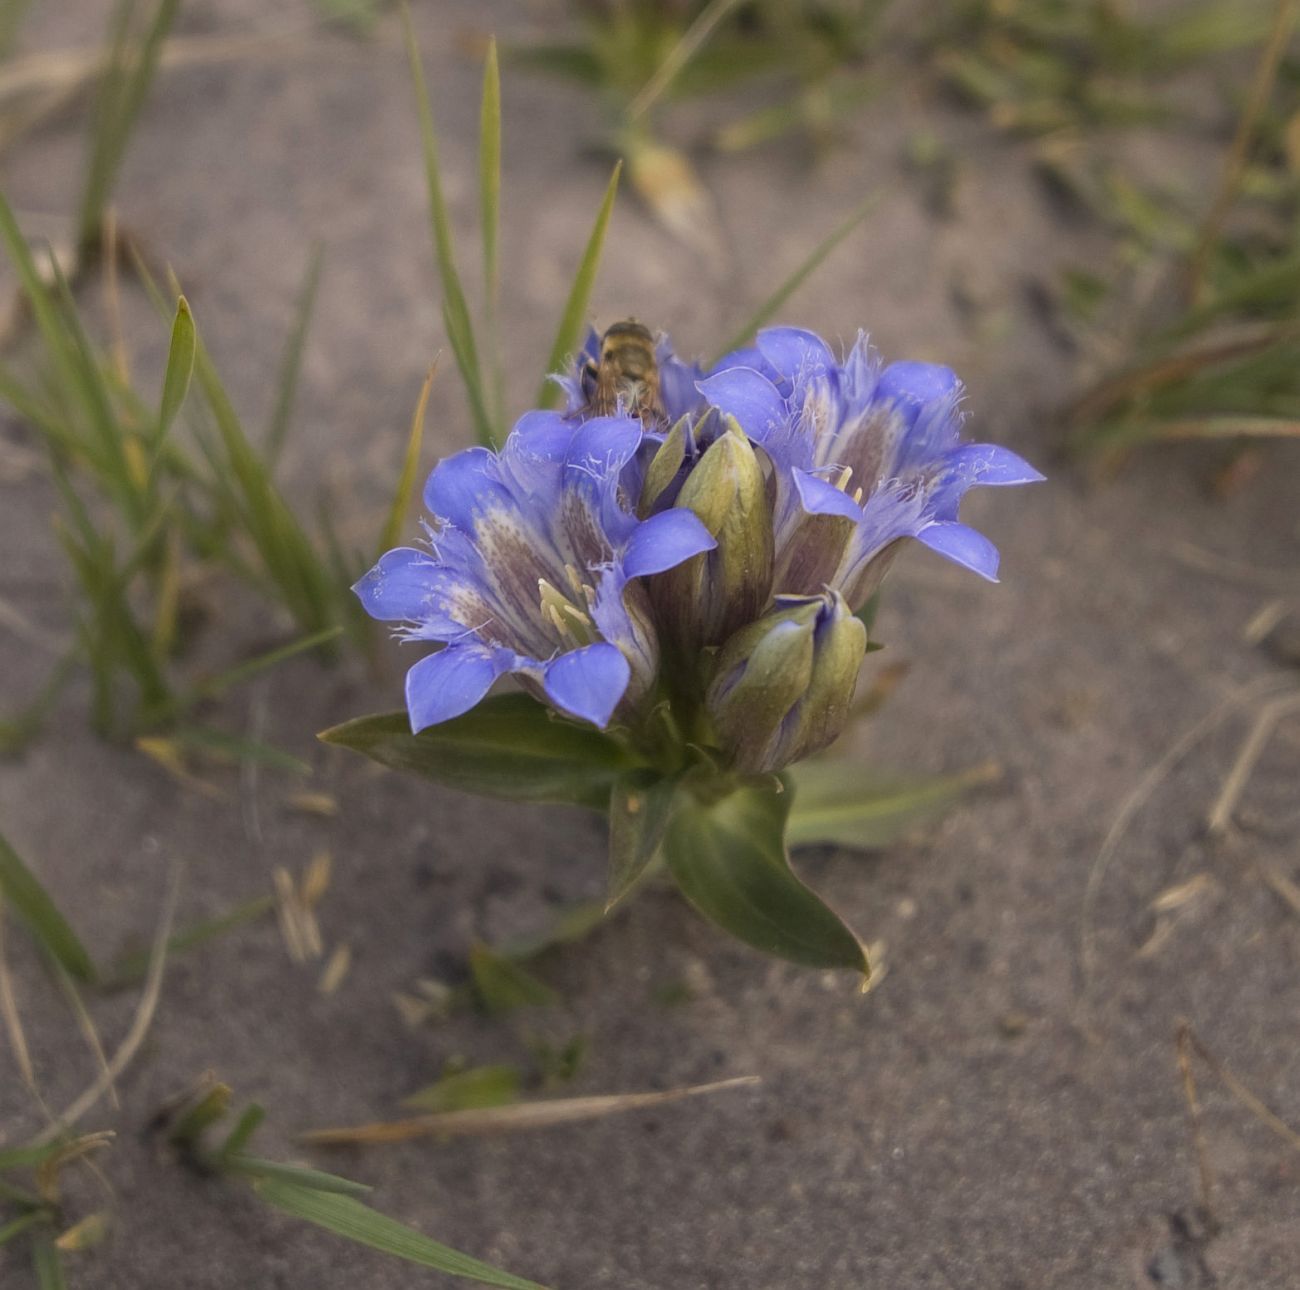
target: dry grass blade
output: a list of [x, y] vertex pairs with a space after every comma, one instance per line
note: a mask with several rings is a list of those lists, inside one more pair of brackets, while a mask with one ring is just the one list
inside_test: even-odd
[[1093, 925], [1096, 902], [1105, 876], [1132, 821], [1178, 762], [1205, 737], [1236, 710], [1288, 684], [1274, 677], [1238, 688], [1217, 704], [1204, 716], [1181, 734], [1146, 772], [1122, 803], [1109, 828], [1088, 873], [1080, 916], [1079, 969], [1080, 973], [1079, 1006], [1084, 1010], [1089, 1004], [1096, 960], [1096, 951]]
[[1206, 1214], [1212, 1214], [1212, 1176], [1205, 1147], [1201, 1119], [1201, 1108], [1197, 1093], [1193, 1069], [1191, 1063], [1191, 1027], [1186, 1021], [1180, 1023], [1177, 1036], [1177, 1055], [1197, 1161], [1202, 1206]]
[[1211, 1054], [1189, 1023], [1183, 1021], [1182, 1030], [1190, 1047], [1222, 1082], [1235, 1099], [1280, 1139], [1300, 1152], [1300, 1135], [1273, 1112], [1227, 1067]]
[[1251, 143], [1268, 102], [1297, 17], [1297, 0], [1278, 0], [1273, 26], [1260, 58], [1250, 92], [1227, 156], [1215, 197], [1199, 231], [1188, 269], [1188, 293], [1192, 303], [1197, 303], [1203, 293], [1206, 268], [1223, 223], [1237, 195], [1245, 170]]
[[1266, 704], [1257, 715], [1255, 723], [1243, 744], [1214, 804], [1207, 817], [1207, 828], [1211, 834], [1221, 834], [1227, 831], [1242, 793], [1276, 726], [1293, 711], [1300, 711], [1300, 692], [1277, 698]]
[[160, 998], [168, 944], [174, 919], [180, 883], [180, 865], [172, 868], [152, 949], [149, 969], [138, 1007], [130, 1029], [112, 1058], [90, 1086], [77, 1098], [43, 1131], [34, 1140], [34, 1146], [46, 1143], [64, 1133], [92, 1108], [133, 1060], [148, 1032]]
[[0, 892], [0, 1013], [9, 1036], [10, 1043], [21, 1078], [28, 1088], [35, 1091], [36, 1085], [33, 1065], [17, 1005], [7, 961], [4, 939], [4, 897]]
[[755, 1075], [658, 1092], [594, 1096], [451, 1111], [340, 1129], [315, 1130], [302, 1135], [300, 1141], [317, 1145], [372, 1145], [398, 1143], [426, 1137], [475, 1136], [546, 1128], [659, 1106], [702, 1095], [757, 1085], [761, 1080]]

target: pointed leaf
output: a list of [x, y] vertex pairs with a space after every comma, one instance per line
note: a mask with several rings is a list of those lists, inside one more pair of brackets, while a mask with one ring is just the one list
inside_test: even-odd
[[715, 361], [747, 343], [775, 314], [785, 302], [874, 208], [879, 198], [874, 193], [869, 195], [835, 228], [828, 234], [754, 312], [715, 357]]
[[401, 11], [405, 44], [415, 93], [421, 131], [435, 253], [443, 295], [443, 316], [450, 343], [465, 385], [479, 442], [487, 446], [494, 445], [494, 430], [485, 400], [484, 383], [467, 302], [456, 266], [450, 219], [443, 191], [437, 136], [418, 46], [408, 8], [403, 4]]
[[609, 810], [610, 822], [609, 845], [610, 870], [606, 909], [611, 907], [631, 890], [655, 857], [671, 817], [678, 781], [676, 777], [664, 777], [653, 771], [636, 770], [621, 776], [613, 785]]
[[187, 395], [193, 370], [196, 346], [195, 327], [188, 303], [182, 295], [178, 300], [176, 314], [173, 325], [161, 396], [159, 416], [152, 449], [157, 453]]
[[1002, 773], [996, 764], [986, 763], [952, 776], [907, 779], [872, 777], [871, 773], [850, 762], [810, 761], [795, 767], [789, 772], [795, 790], [787, 824], [787, 841], [790, 847], [817, 844], [834, 844], [866, 850], [885, 846], [901, 838], [922, 821], [940, 813], [973, 787], [994, 782]]
[[397, 545], [416, 484], [425, 423], [427, 404], [437, 365], [436, 359], [428, 371], [420, 392], [412, 419], [398, 484], [379, 545], [380, 555]]
[[623, 163], [620, 159], [614, 167], [566, 304], [537, 397], [537, 405], [542, 408], [552, 407], [558, 398], [558, 388], [549, 379], [550, 375], [558, 371], [575, 350], [586, 319], [587, 311], [597, 272], [609, 221], [617, 192]]
[[596, 730], [555, 718], [549, 709], [525, 694], [507, 694], [487, 698], [468, 713], [412, 735], [408, 713], [404, 711], [356, 719], [321, 733], [321, 740], [355, 750], [389, 767], [417, 773], [463, 791], [516, 800], [580, 804], [604, 810], [614, 778], [629, 765], [629, 756], [618, 742]]
[[91, 982], [96, 975], [90, 956], [72, 929], [39, 882], [4, 838], [0, 835], [0, 891], [42, 945], [71, 976], [82, 982]]
[[403, 1099], [403, 1106], [432, 1113], [496, 1107], [512, 1103], [518, 1100], [521, 1080], [518, 1068], [510, 1065], [490, 1065], [476, 1067], [446, 1075], [434, 1083]]
[[317, 245], [312, 252], [295, 308], [294, 318], [281, 359], [276, 389], [276, 399], [267, 432], [265, 454], [272, 465], [279, 460], [292, 415], [300, 377], [306, 341], [318, 289], [323, 258], [323, 250]]
[[786, 854], [784, 832], [790, 794], [763, 787], [743, 787], [714, 803], [686, 797], [668, 827], [664, 843], [666, 862], [683, 893], [700, 913], [734, 936], [757, 949], [808, 967], [852, 969], [870, 974], [864, 947], [836, 914], [793, 873]]
[[411, 1228], [368, 1207], [352, 1196], [314, 1190], [283, 1181], [269, 1179], [258, 1184], [257, 1193], [268, 1205], [355, 1242], [419, 1265], [434, 1268], [450, 1274], [508, 1290], [543, 1290], [537, 1283], [514, 1276], [430, 1239]]
[[484, 1010], [493, 1017], [503, 1015], [523, 1007], [550, 1007], [560, 1002], [560, 995], [516, 962], [486, 945], [476, 944], [470, 949], [469, 962], [476, 995]]

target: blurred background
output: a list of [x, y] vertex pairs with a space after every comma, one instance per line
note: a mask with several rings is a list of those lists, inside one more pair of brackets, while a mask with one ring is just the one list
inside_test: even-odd
[[[377, 0], [26, 2], [0, 4], [0, 833], [0, 1279], [8, 1286], [417, 1285], [441, 1276], [344, 1240], [197, 1147], [222, 1109], [265, 1106], [258, 1152], [373, 1183], [367, 1204], [437, 1239], [552, 1287], [1290, 1287], [1300, 1255], [1300, 984], [1300, 4], [1262, 0], [844, 0], [411, 1], [409, 15]], [[315, 742], [316, 730], [401, 701], [398, 653], [358, 617], [346, 588], [389, 537], [415, 537], [413, 490], [437, 460], [532, 407], [552, 356], [629, 315], [668, 332], [681, 355], [713, 357], [761, 318], [957, 369], [974, 438], [1010, 445], [1050, 476], [1047, 485], [966, 503], [1004, 553], [997, 587], [909, 551], [882, 599], [860, 688], [871, 711], [838, 749], [900, 794], [872, 852], [811, 849], [799, 867], [874, 946], [874, 986], [765, 961], [715, 935], [673, 893], [654, 891], [593, 928], [604, 884], [602, 823], [577, 811], [494, 805], [371, 769]], [[532, 1132], [323, 1149], [299, 1134], [426, 1111], [674, 1089], [745, 1075], [761, 1083]], [[452, 352], [466, 317], [499, 381], [477, 409]], [[29, 1144], [89, 1087], [78, 1133], [117, 1135], [49, 1157]], [[484, 185], [485, 75], [500, 67], [500, 194]], [[410, 46], [423, 69], [437, 151], [433, 208]], [[421, 438], [411, 419], [435, 357]], [[926, 810], [903, 790], [941, 784]]]

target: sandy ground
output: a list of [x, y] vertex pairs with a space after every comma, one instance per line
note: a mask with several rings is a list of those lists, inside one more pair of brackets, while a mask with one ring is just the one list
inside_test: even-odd
[[[558, 903], [602, 890], [600, 827], [582, 814], [484, 804], [383, 773], [313, 744], [317, 728], [397, 702], [397, 681], [299, 663], [272, 674], [223, 713], [312, 759], [312, 789], [337, 796], [338, 818], [306, 816], [288, 801], [304, 785], [277, 773], [221, 779], [222, 801], [187, 792], [137, 755], [89, 736], [78, 691], [24, 760], [0, 768], [0, 819], [103, 960], [152, 932], [170, 860], [185, 860], [182, 923], [268, 890], [270, 869], [332, 851], [336, 876], [319, 914], [328, 944], [351, 944], [355, 966], [333, 997], [317, 992], [318, 968], [294, 968], [270, 920], [173, 962], [147, 1047], [121, 1084], [122, 1108], [86, 1120], [121, 1132], [103, 1167], [115, 1195], [112, 1239], [72, 1263], [73, 1285], [107, 1289], [441, 1285], [440, 1278], [270, 1216], [247, 1194], [163, 1161], [141, 1131], [162, 1100], [208, 1067], [269, 1110], [263, 1154], [302, 1158], [295, 1131], [386, 1116], [449, 1060], [526, 1061], [529, 1039], [588, 1036], [587, 1062], [565, 1091], [596, 1094], [757, 1073], [760, 1087], [670, 1109], [526, 1136], [312, 1157], [375, 1185], [374, 1203], [441, 1239], [558, 1288], [798, 1288], [1288, 1287], [1300, 1262], [1300, 1158], [1199, 1069], [1218, 1234], [1206, 1235], [1173, 1036], [1179, 1017], [1284, 1121], [1300, 1126], [1300, 921], [1259, 878], [1264, 867], [1297, 877], [1296, 727], [1278, 733], [1256, 769], [1233, 838], [1211, 844], [1202, 821], [1251, 719], [1245, 707], [1180, 760], [1138, 815], [1101, 880], [1090, 930], [1081, 914], [1090, 867], [1120, 804], [1178, 734], [1243, 686], [1286, 676], [1242, 629], [1273, 593], [1266, 569], [1297, 569], [1300, 455], [1266, 448], [1258, 478], [1225, 502], [1206, 495], [1210, 453], [1153, 452], [1101, 489], [1059, 459], [1051, 410], [1073, 369], [1030, 299], [1033, 279], [1104, 253], [1093, 233], [1065, 221], [1033, 180], [1024, 151], [915, 87], [862, 111], [851, 144], [813, 171], [794, 147], [704, 165], [733, 261], [706, 265], [623, 201], [595, 302], [603, 321], [631, 313], [670, 328], [683, 350], [709, 350], [867, 187], [882, 194], [878, 211], [785, 311], [788, 320], [844, 337], [865, 325], [887, 355], [944, 359], [967, 376], [978, 435], [1013, 445], [1052, 473], [1048, 486], [972, 497], [969, 513], [1004, 549], [1003, 585], [990, 588], [917, 551], [897, 571], [878, 632], [911, 675], [852, 751], [900, 769], [953, 770], [992, 757], [1007, 773], [919, 843], [876, 856], [810, 855], [803, 870], [867, 938], [887, 943], [888, 976], [865, 998], [848, 979], [774, 965], [720, 938], [670, 894], [649, 894], [612, 926], [546, 964], [565, 1006], [502, 1021], [467, 1015], [411, 1030], [390, 997], [455, 969], [470, 941], [540, 926]], [[118, 189], [121, 219], [179, 268], [212, 349], [250, 419], [266, 415], [277, 354], [311, 242], [327, 259], [287, 475], [300, 498], [333, 481], [341, 523], [362, 534], [377, 526], [425, 363], [441, 344], [416, 128], [393, 21], [370, 44], [318, 31], [285, 50], [161, 78]], [[588, 101], [569, 89], [506, 72], [505, 292], [511, 399], [524, 406], [606, 174], [583, 151], [596, 123]], [[44, 480], [0, 483], [0, 594], [41, 629], [36, 641], [0, 628], [0, 690], [8, 707], [39, 682], [68, 623]], [[464, 2], [419, 6], [419, 26], [442, 130], [451, 209], [468, 262], [474, 250], [476, 70], [457, 37], [499, 15], [502, 33], [536, 31], [535, 10]], [[70, 208], [81, 158], [83, 114], [71, 111], [25, 139], [0, 166], [5, 192], [32, 225]], [[11, 936], [16, 986], [45, 1095], [61, 1106], [91, 1078], [91, 1060], [51, 985]], [[900, 159], [910, 131], [935, 129], [964, 161], [954, 219], [930, 215]], [[432, 396], [427, 459], [468, 442], [469, 424], [449, 373]], [[29, 44], [53, 46], [96, 39], [103, 3], [37, 15]], [[180, 28], [194, 34], [269, 22], [249, 0], [192, 0]], [[12, 1142], [37, 1124], [7, 1047], [0, 1054], [0, 1132]], [[232, 595], [221, 646], [245, 648], [265, 629], [256, 607]], [[1154, 897], [1194, 878], [1204, 886], [1152, 946]], [[162, 343], [143, 303], [131, 301], [129, 328], [146, 371]], [[132, 996], [95, 1005], [110, 1047], [128, 1027]], [[4, 1290], [28, 1286], [29, 1270], [0, 1254]], [[1081, 1006], [1080, 943], [1087, 934], [1096, 968]], [[1232, 562], [1214, 574], [1187, 562], [1189, 546]], [[666, 1007], [664, 993], [685, 980], [693, 999]], [[6, 424], [6, 452], [29, 441]]]

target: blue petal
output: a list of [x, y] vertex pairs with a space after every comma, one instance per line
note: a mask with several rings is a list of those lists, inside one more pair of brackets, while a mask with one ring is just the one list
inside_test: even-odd
[[747, 435], [760, 443], [779, 428], [786, 416], [785, 403], [774, 384], [758, 372], [749, 368], [732, 368], [700, 381], [698, 387], [707, 400], [724, 413], [735, 418]]
[[941, 365], [912, 361], [900, 361], [888, 365], [881, 374], [876, 389], [876, 397], [882, 401], [895, 403], [909, 425], [914, 419], [921, 406], [953, 394], [960, 389], [960, 380], [952, 369]]
[[445, 459], [435, 467], [425, 486], [424, 503], [430, 513], [466, 531], [473, 531], [475, 516], [489, 503], [503, 501], [510, 505], [509, 492], [501, 485], [497, 457], [485, 448], [470, 448]]
[[766, 364], [759, 349], [755, 344], [733, 350], [716, 362], [710, 370], [709, 375], [717, 374], [730, 369], [740, 367], [753, 369], [762, 373]]
[[544, 688], [547, 695], [556, 706], [571, 715], [602, 728], [607, 725], [628, 684], [631, 673], [630, 666], [620, 650], [610, 644], [602, 642], [559, 655], [544, 668]]
[[623, 567], [626, 577], [645, 576], [661, 572], [674, 567], [693, 556], [716, 547], [716, 541], [700, 519], [691, 510], [684, 508], [670, 508], [637, 525], [624, 551]]
[[642, 438], [642, 427], [639, 419], [623, 416], [593, 418], [584, 423], [574, 434], [565, 457], [567, 467], [604, 479], [617, 474], [635, 454]]
[[352, 587], [369, 616], [382, 621], [419, 621], [430, 614], [432, 590], [429, 577], [440, 567], [428, 553], [412, 548], [398, 548], [385, 553], [368, 573]]
[[769, 328], [758, 333], [757, 346], [764, 359], [785, 379], [800, 384], [824, 375], [836, 367], [834, 356], [823, 340], [811, 331], [795, 328]]
[[413, 733], [463, 714], [477, 704], [484, 696], [502, 670], [492, 653], [479, 646], [452, 646], [418, 661], [406, 674], [406, 701]]
[[941, 555], [993, 582], [997, 581], [999, 558], [998, 550], [991, 541], [969, 526], [955, 522], [937, 522], [927, 526], [916, 535], [919, 541]]
[[837, 515], [846, 517], [856, 522], [863, 519], [862, 507], [843, 491], [818, 476], [796, 468], [792, 473], [796, 490], [803, 510], [809, 514]]
[[967, 444], [954, 451], [950, 460], [959, 471], [968, 475], [972, 483], [989, 486], [1016, 485], [1043, 481], [1046, 477], [1012, 451], [995, 444]]

